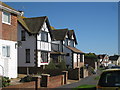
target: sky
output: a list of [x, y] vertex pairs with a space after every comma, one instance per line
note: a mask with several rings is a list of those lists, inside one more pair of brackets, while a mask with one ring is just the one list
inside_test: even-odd
[[76, 47], [82, 51], [86, 53], [90, 53], [88, 52], [99, 54], [107, 54], [111, 55], [119, 53], [118, 52], [118, 3], [116, 2], [18, 2], [6, 2], [6, 4], [12, 7], [17, 10], [21, 10], [24, 11], [24, 16], [27, 17], [31, 17], [48, 16], [50, 23], [50, 25], [57, 29], [60, 29], [67, 28], [71, 30], [73, 29], [75, 32], [77, 39], [78, 44]]

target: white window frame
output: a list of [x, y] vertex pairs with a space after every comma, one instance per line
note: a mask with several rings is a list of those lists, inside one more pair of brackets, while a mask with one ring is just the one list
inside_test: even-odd
[[[4, 11], [2, 13], [2, 23], [6, 24], [11, 25], [11, 13]], [[6, 22], [3, 20], [4, 16], [4, 12], [9, 14], [10, 16], [10, 23]]]
[[[2, 45], [2, 57], [5, 58], [10, 58], [11, 56], [10, 51], [11, 53], [11, 49], [10, 45]], [[7, 56], [8, 54], [8, 52], [5, 53], [7, 53], [5, 57], [3, 54], [3, 47], [6, 47], [4, 48], [9, 47], [9, 56]], [[6, 51], [7, 51], [7, 50], [6, 49]]]

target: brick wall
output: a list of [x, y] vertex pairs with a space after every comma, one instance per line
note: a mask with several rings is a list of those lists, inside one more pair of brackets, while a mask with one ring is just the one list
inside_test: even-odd
[[27, 89], [31, 88], [35, 88], [33, 89], [38, 88], [40, 88], [40, 81], [41, 79], [37, 77], [33, 77], [35, 81], [27, 82], [15, 85], [7, 86], [9, 87], [5, 87], [1, 90], [6, 90], [11, 89], [12, 90], [12, 88], [18, 89], [19, 87], [19, 89], [22, 88], [29, 88]]
[[17, 16], [13, 14], [11, 14], [11, 25], [6, 24], [2, 23], [2, 38], [0, 39], [6, 40], [17, 41]]
[[52, 88], [59, 87], [59, 86], [64, 85], [64, 75], [60, 75], [58, 76], [50, 77], [48, 83], [48, 88]]
[[[66, 79], [65, 76], [67, 77], [67, 75], [63, 75], [53, 76], [51, 78], [49, 74], [42, 74], [41, 83], [41, 87], [54, 88], [58, 87], [67, 83], [64, 81], [68, 81], [64, 79]], [[66, 74], [67, 74], [67, 73], [66, 72]]]

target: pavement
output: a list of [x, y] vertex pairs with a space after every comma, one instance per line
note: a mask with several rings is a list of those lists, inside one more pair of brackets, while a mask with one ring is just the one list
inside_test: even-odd
[[100, 75], [101, 72], [98, 70], [97, 69], [97, 74], [92, 75], [82, 79], [79, 81], [74, 83], [68, 84], [66, 84], [62, 86], [58, 87], [59, 88], [74, 88], [81, 85], [96, 85], [98, 81], [98, 80], [95, 79], [96, 77]]

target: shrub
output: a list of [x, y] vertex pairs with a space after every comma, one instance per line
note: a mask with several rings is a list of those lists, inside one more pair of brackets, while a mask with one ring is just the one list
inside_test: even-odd
[[23, 78], [21, 78], [20, 82], [28, 82], [33, 81], [32, 76], [28, 76], [30, 75], [26, 76]]
[[54, 62], [53, 61], [49, 61], [51, 62], [44, 68], [47, 69], [56, 69], [57, 68]]
[[6, 87], [9, 86], [11, 81], [10, 81], [9, 77], [2, 77], [2, 87]]
[[65, 70], [66, 70], [67, 66], [66, 68], [66, 64], [64, 60], [60, 60], [62, 61], [57, 65], [58, 69]]

